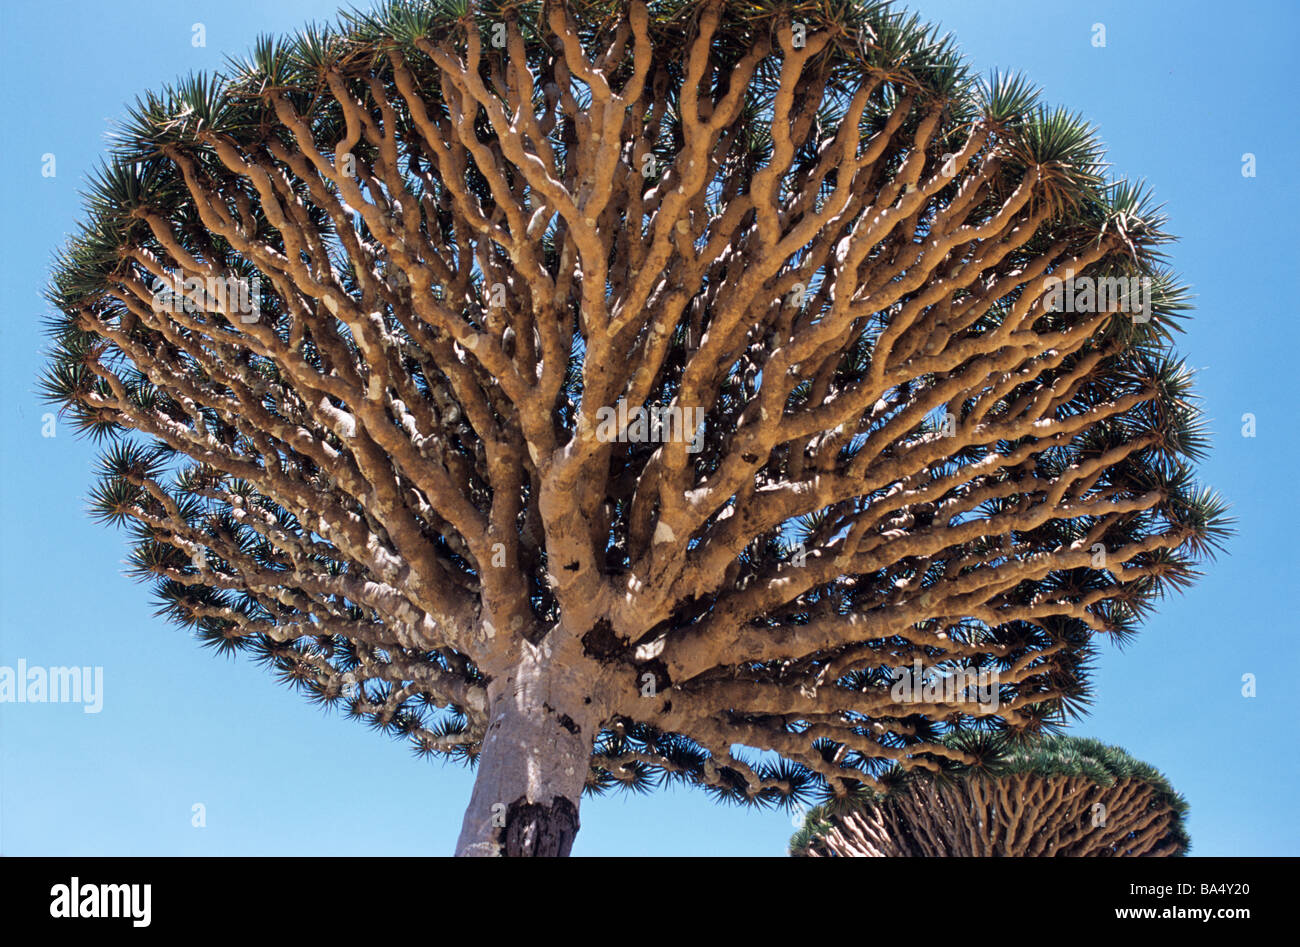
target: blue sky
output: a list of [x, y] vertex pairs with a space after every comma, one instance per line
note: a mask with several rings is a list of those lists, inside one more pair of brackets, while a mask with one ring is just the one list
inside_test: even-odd
[[[78, 192], [105, 145], [104, 134], [136, 93], [245, 51], [255, 35], [333, 16], [334, 2], [242, 0], [47, 0], [0, 11], [1, 115], [10, 170], [0, 181], [5, 224], [0, 255], [0, 515], [0, 664], [103, 666], [105, 706], [97, 715], [70, 704], [0, 704], [0, 853], [11, 855], [444, 854], [452, 850], [472, 777], [464, 768], [415, 760], [403, 746], [306, 704], [249, 662], [218, 658], [151, 614], [148, 591], [122, 576], [123, 536], [94, 524], [84, 512], [94, 450], [66, 429], [42, 438], [42, 406], [34, 395], [45, 305], [40, 295], [52, 255], [78, 220]], [[1159, 767], [1189, 800], [1193, 855], [1300, 855], [1293, 787], [1300, 781], [1294, 696], [1300, 659], [1293, 592], [1297, 589], [1297, 320], [1285, 298], [1295, 290], [1299, 241], [1294, 37], [1300, 33], [1300, 6], [1286, 0], [1232, 4], [1015, 0], [935, 0], [908, 5], [955, 33], [976, 70], [1021, 69], [1043, 87], [1046, 100], [1080, 111], [1099, 126], [1117, 174], [1148, 178], [1180, 236], [1172, 261], [1197, 294], [1197, 308], [1179, 347], [1195, 367], [1216, 440], [1202, 477], [1232, 500], [1240, 534], [1190, 593], [1168, 601], [1124, 652], [1105, 644], [1096, 674], [1094, 711], [1074, 731], [1113, 742]], [[575, 855], [781, 855], [792, 828], [790, 815], [719, 807], [701, 793], [680, 790], [639, 797], [617, 796], [585, 801]], [[190, 44], [195, 22], [206, 27], [206, 48]], [[1256, 416], [1256, 437], [1241, 436], [1245, 413]], [[1245, 674], [1256, 676], [1257, 697], [1241, 695]], [[191, 826], [194, 805], [205, 806], [206, 828]], [[1245, 153], [1255, 155], [1256, 177], [1241, 175]], [[40, 174], [46, 153], [55, 154], [55, 177]], [[1105, 48], [1092, 45], [1098, 22], [1105, 26]]]

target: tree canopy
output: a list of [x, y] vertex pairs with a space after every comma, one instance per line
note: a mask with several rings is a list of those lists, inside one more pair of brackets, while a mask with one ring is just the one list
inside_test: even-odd
[[972, 766], [950, 766], [940, 774], [908, 772], [896, 767], [885, 779], [887, 790], [820, 806], [809, 812], [790, 842], [790, 854], [799, 857], [968, 856], [1054, 856], [1093, 857], [1184, 856], [1191, 847], [1185, 824], [1187, 804], [1159, 771], [1117, 747], [1092, 739], [1050, 735], [1008, 745], [968, 745], [980, 759]]
[[[527, 698], [586, 747], [578, 784], [589, 793], [683, 781], [737, 802], [798, 804], [868, 792], [893, 765], [934, 770], [971, 759], [950, 730], [1050, 730], [1086, 704], [1095, 635], [1125, 641], [1164, 594], [1184, 587], [1226, 532], [1225, 503], [1193, 475], [1207, 442], [1188, 368], [1171, 345], [1190, 296], [1168, 265], [1166, 219], [1144, 185], [1110, 178], [1096, 130], [1013, 74], [975, 75], [950, 40], [902, 9], [863, 0], [514, 3], [397, 0], [286, 36], [260, 38], [247, 56], [138, 98], [87, 194], [85, 222], [55, 263], [46, 396], [102, 447], [94, 514], [131, 532], [130, 572], [153, 587], [161, 612], [222, 653], [248, 652], [309, 698], [408, 741], [418, 753], [472, 761], [482, 754], [500, 689], [536, 674], [549, 682]], [[996, 699], [973, 702], [954, 691], [895, 692], [900, 667], [985, 673]], [[652, 408], [690, 422], [646, 426]]]

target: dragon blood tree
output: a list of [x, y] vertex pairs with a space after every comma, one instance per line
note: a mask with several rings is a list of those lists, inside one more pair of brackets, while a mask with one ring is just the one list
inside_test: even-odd
[[1182, 856], [1191, 845], [1183, 824], [1188, 805], [1161, 773], [1120, 749], [1091, 739], [1049, 736], [1028, 741], [1007, 754], [981, 760], [976, 766], [948, 767], [938, 774], [898, 767], [882, 778], [888, 792], [864, 792], [851, 802], [837, 801], [812, 810], [790, 843], [790, 854], [799, 857], [1091, 856], [1095, 857]]
[[[57, 261], [48, 395], [79, 428], [105, 443], [94, 510], [134, 536], [131, 571], [153, 585], [164, 612], [221, 651], [248, 651], [291, 685], [431, 754], [477, 762], [459, 853], [568, 853], [582, 793], [682, 781], [732, 801], [794, 804], [850, 794], [892, 764], [929, 769], [966, 756], [940, 739], [951, 727], [1035, 730], [1085, 699], [1093, 634], [1126, 637], [1162, 593], [1183, 585], [1224, 529], [1223, 503], [1194, 482], [1189, 464], [1205, 446], [1187, 371], [1168, 346], [1188, 296], [1163, 264], [1164, 221], [1140, 187], [1104, 181], [1102, 148], [1081, 119], [1043, 106], [1019, 77], [973, 78], [952, 44], [907, 14], [871, 2], [401, 2], [256, 44], [248, 59], [138, 99], [87, 195], [87, 220]], [[900, 667], [995, 681], [981, 702], [961, 688], [898, 690]]]

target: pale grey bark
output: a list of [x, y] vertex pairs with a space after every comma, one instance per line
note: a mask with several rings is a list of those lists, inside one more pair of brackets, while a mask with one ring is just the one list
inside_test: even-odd
[[524, 642], [514, 664], [494, 675], [488, 684], [488, 723], [479, 759], [477, 777], [457, 845], [457, 856], [567, 855], [578, 827], [577, 813], [601, 714], [592, 694], [591, 662], [580, 653], [580, 644], [557, 628], [537, 645]]

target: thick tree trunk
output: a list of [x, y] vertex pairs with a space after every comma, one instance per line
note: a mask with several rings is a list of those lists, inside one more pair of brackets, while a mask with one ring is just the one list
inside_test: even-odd
[[489, 721], [480, 753], [476, 780], [457, 845], [457, 856], [568, 856], [579, 826], [578, 809], [599, 721], [589, 691], [593, 680], [582, 675], [584, 663], [577, 655], [560, 656], [544, 643], [538, 646], [525, 644], [523, 657], [508, 672], [494, 676], [488, 685]]

